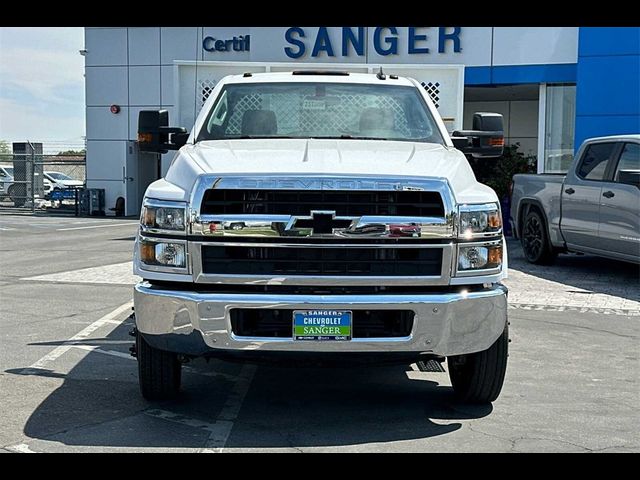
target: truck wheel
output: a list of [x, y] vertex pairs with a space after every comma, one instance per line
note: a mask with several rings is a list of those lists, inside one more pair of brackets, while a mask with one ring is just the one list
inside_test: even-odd
[[179, 391], [181, 380], [181, 365], [177, 358], [177, 354], [157, 349], [149, 345], [144, 339], [140, 333], [136, 338], [136, 344], [140, 389], [144, 398], [148, 400], [160, 400], [169, 399], [175, 397]]
[[505, 326], [504, 331], [489, 349], [471, 354], [448, 357], [449, 373], [455, 396], [460, 400], [466, 403], [481, 404], [492, 402], [498, 398], [502, 388], [506, 371], [508, 352], [508, 326]]
[[530, 263], [543, 265], [552, 263], [555, 257], [555, 254], [549, 240], [545, 221], [537, 210], [533, 209], [527, 213], [522, 230], [521, 241], [522, 246], [525, 257]]
[[231, 229], [234, 230], [241, 230], [244, 228], [244, 224], [242, 223], [232, 223], [231, 225]]

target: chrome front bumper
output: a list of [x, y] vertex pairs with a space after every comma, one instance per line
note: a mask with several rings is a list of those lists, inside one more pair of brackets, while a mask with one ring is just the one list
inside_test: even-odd
[[[445, 356], [471, 353], [488, 349], [503, 331], [507, 320], [507, 289], [499, 283], [490, 288], [469, 292], [460, 289], [441, 293], [406, 295], [299, 295], [277, 294], [225, 294], [167, 290], [143, 281], [135, 286], [134, 299], [137, 329], [157, 347], [178, 352], [201, 355], [211, 351], [244, 352], [311, 352], [428, 353]], [[235, 308], [288, 309], [339, 309], [360, 310], [407, 309], [415, 312], [412, 332], [407, 338], [358, 338], [348, 341], [313, 342], [279, 338], [238, 337], [231, 331], [230, 310]]]

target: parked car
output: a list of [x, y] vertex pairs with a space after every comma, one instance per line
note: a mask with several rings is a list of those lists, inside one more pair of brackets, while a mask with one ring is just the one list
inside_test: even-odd
[[182, 363], [196, 357], [244, 358], [249, 361], [319, 362], [440, 363], [446, 359], [454, 391], [464, 401], [478, 403], [494, 402], [502, 388], [507, 364], [508, 334], [506, 289], [501, 283], [508, 270], [499, 201], [494, 190], [477, 182], [465, 154], [501, 156], [503, 148], [502, 116], [476, 112], [473, 130], [449, 133], [428, 93], [418, 81], [393, 75], [318, 71], [240, 74], [220, 79], [189, 133], [182, 127], [169, 127], [167, 111], [140, 111], [138, 131], [140, 151], [157, 152], [179, 150], [165, 176], [146, 189], [134, 251], [134, 272], [142, 278], [134, 290], [136, 347], [141, 392], [145, 398], [157, 400], [178, 394]]
[[83, 181], [73, 179], [73, 178], [65, 174], [60, 172], [50, 171], [45, 171], [44, 176], [51, 184], [52, 190], [59, 189], [63, 189], [71, 187], [80, 187], [84, 185]]
[[45, 194], [45, 198], [52, 200], [74, 200], [76, 194], [75, 189], [84, 186], [84, 181], [76, 180], [61, 172], [51, 171], [44, 171]]
[[[0, 166], [0, 200], [9, 198], [16, 203], [21, 203], [20, 200], [25, 201], [20, 196], [16, 197], [16, 188], [17, 188], [13, 174], [15, 169], [11, 166]], [[52, 183], [44, 176], [43, 181], [44, 197], [47, 198], [52, 189]]]
[[640, 135], [622, 135], [588, 139], [582, 144], [566, 176], [559, 174], [514, 174], [510, 220], [515, 234], [521, 241], [525, 257], [530, 263], [545, 264], [550, 263], [558, 252], [582, 252], [631, 262], [640, 263]]
[[245, 222], [239, 221], [235, 222], [222, 222], [223, 229], [239, 230], [243, 230], [246, 226]]
[[10, 196], [9, 189], [13, 190], [12, 188], [14, 179], [13, 174], [13, 166], [0, 166], [0, 201]]
[[50, 194], [53, 189], [52, 183], [46, 176], [43, 178], [44, 198], [48, 198]]
[[415, 224], [390, 224], [389, 227], [389, 237], [419, 237], [421, 234], [421, 229], [419, 225]]

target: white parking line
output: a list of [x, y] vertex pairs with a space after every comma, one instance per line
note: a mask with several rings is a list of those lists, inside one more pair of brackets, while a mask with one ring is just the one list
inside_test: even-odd
[[104, 334], [105, 336], [116, 328], [121, 322], [116, 325], [112, 323], [112, 320], [126, 311], [131, 309], [133, 302], [129, 301], [94, 322], [72, 337], [62, 345], [59, 346], [28, 367], [22, 370], [22, 374], [36, 374], [38, 370], [42, 369], [48, 364], [54, 361], [72, 348], [74, 348], [74, 344], [67, 344], [67, 342], [72, 342], [78, 340], [84, 340], [95, 331], [99, 328], [105, 325], [110, 325], [110, 330]]
[[206, 422], [179, 414], [164, 410], [156, 409], [143, 411], [143, 413], [148, 416], [184, 425], [195, 428], [199, 428], [211, 432], [215, 430], [215, 424]]
[[[125, 359], [136, 361], [136, 358], [127, 353], [119, 351], [101, 349], [100, 346], [90, 345], [82, 345], [74, 344], [69, 347], [75, 348], [94, 353], [98, 353]], [[185, 365], [183, 366], [183, 370], [193, 374], [220, 379], [225, 379], [234, 383], [237, 379], [237, 376], [220, 372], [210, 371], [201, 371]]]
[[204, 448], [199, 452], [204, 453], [219, 453], [223, 451], [225, 447], [239, 413], [245, 397], [248, 391], [257, 367], [254, 365], [244, 364], [235, 383], [228, 396], [225, 405], [218, 416]]
[[169, 411], [157, 409], [153, 409], [145, 411], [145, 415], [180, 424], [195, 428], [199, 428], [210, 432], [205, 447], [200, 450], [200, 453], [218, 453], [222, 452], [227, 442], [239, 413], [243, 402], [249, 388], [257, 367], [254, 365], [245, 364], [236, 378], [235, 383], [228, 395], [227, 400], [214, 423], [210, 423], [181, 414], [177, 414]]
[[508, 309], [515, 309], [541, 311], [556, 312], [564, 312], [591, 313], [609, 315], [622, 315], [632, 317], [640, 317], [640, 309], [604, 308], [581, 306], [568, 306], [546, 305], [530, 303], [527, 304], [523, 303], [508, 302]]
[[18, 453], [38, 453], [30, 449], [28, 445], [24, 443], [23, 443], [15, 445], [6, 447], [9, 450], [11, 450]]
[[226, 379], [227, 381], [234, 382], [238, 379], [236, 375], [213, 371], [208, 371], [198, 370], [192, 367], [187, 366], [183, 366], [183, 370], [198, 375], [220, 379]]
[[[208, 423], [203, 421], [161, 410], [148, 410], [145, 414], [166, 420], [171, 421], [198, 428], [203, 428], [210, 433], [204, 448], [199, 451], [203, 453], [217, 453], [222, 452], [227, 442], [240, 411], [256, 370], [256, 366], [245, 364], [236, 378], [225, 403], [214, 423]], [[22, 370], [22, 374], [33, 374], [55, 360], [68, 351], [73, 348], [129, 359], [133, 359], [127, 353], [111, 350], [104, 350], [92, 345], [79, 345], [75, 342], [86, 339], [94, 332], [101, 327], [109, 324], [110, 330], [104, 333], [105, 337], [122, 323], [113, 320], [131, 308], [133, 302], [129, 301], [94, 322], [28, 367]], [[25, 443], [16, 445], [7, 448], [17, 452], [28, 453], [34, 453]]]
[[106, 350], [102, 349], [98, 346], [92, 345], [79, 345], [70, 345], [71, 348], [75, 348], [91, 352], [99, 353], [103, 354], [117, 357], [129, 360], [137, 360], [133, 357], [127, 353], [114, 350]]
[[62, 283], [85, 283], [102, 284], [106, 283], [110, 284], [131, 285], [135, 285], [141, 278], [133, 274], [133, 270], [132, 261], [117, 264], [106, 265], [97, 267], [91, 267], [74, 270], [23, 278], [22, 280]]
[[132, 221], [132, 222], [127, 223], [94, 225], [90, 226], [75, 227], [61, 228], [55, 230], [57, 231], [66, 231], [79, 230], [99, 228], [104, 228], [122, 226], [126, 226], [137, 225], [137, 223]]
[[108, 320], [104, 320], [104, 323], [109, 323], [117, 325], [119, 325], [123, 323], [124, 322], [116, 320], [110, 319], [106, 319]]
[[[127, 353], [114, 350], [106, 350], [94, 345], [85, 345], [73, 344], [69, 347], [79, 349], [95, 353], [112, 356], [128, 360], [136, 361], [136, 358]], [[184, 371], [198, 375], [221, 379], [225, 379], [234, 383], [237, 379], [237, 376], [220, 372], [200, 371], [186, 365], [182, 367]]]

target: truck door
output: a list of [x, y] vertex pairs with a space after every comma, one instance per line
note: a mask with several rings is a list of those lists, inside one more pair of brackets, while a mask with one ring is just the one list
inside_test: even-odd
[[602, 185], [602, 190], [600, 198], [600, 211], [599, 234], [602, 249], [618, 254], [631, 256], [636, 258], [640, 258], [640, 187], [628, 183], [633, 181], [633, 173], [640, 173], [640, 144], [628, 142], [623, 144], [619, 158], [610, 169], [610, 173], [607, 179]]
[[572, 245], [596, 249], [600, 249], [598, 234], [598, 229], [600, 210], [600, 200], [607, 167], [617, 148], [617, 143], [613, 142], [588, 144], [578, 161], [574, 171], [569, 171], [561, 191], [562, 198], [561, 205], [562, 213], [560, 229], [569, 247]]

